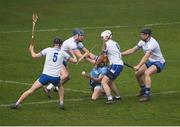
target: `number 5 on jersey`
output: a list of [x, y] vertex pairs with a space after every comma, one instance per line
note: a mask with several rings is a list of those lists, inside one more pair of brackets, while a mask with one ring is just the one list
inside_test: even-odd
[[53, 56], [53, 62], [56, 62], [58, 57], [57, 58], [58, 54], [56, 51]]

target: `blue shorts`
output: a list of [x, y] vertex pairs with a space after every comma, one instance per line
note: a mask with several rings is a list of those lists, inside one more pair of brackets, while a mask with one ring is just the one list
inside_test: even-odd
[[90, 80], [90, 84], [89, 84], [91, 91], [94, 91], [94, 88], [97, 86], [101, 86], [101, 83], [97, 83]]
[[45, 74], [41, 74], [41, 75], [38, 80], [42, 85], [46, 85], [50, 83], [51, 83], [55, 86], [59, 86], [60, 82], [60, 77], [55, 77], [49, 76]]
[[107, 74], [105, 74], [110, 80], [114, 80], [118, 77], [116, 76], [119, 76], [123, 69], [123, 66], [121, 65], [111, 64], [113, 65], [110, 65], [108, 69]]
[[148, 61], [146, 63], [146, 67], [148, 68], [153, 65], [155, 65], [157, 69], [157, 73], [160, 73], [163, 69], [165, 65], [165, 63], [162, 63], [158, 61], [154, 62]]

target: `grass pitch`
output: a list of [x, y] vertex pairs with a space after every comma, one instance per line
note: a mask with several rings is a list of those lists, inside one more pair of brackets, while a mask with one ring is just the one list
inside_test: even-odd
[[[153, 0], [149, 1], [139, 0], [75, 0], [77, 1], [69, 0], [33, 0], [29, 1], [25, 0], [0, 0], [0, 11], [0, 125], [90, 125], [180, 125], [180, 88], [179, 86], [180, 78], [179, 74], [180, 70], [178, 66], [180, 63], [179, 57], [180, 51], [180, 46], [179, 42], [180, 38], [180, 13], [180, 0]], [[120, 76], [116, 81], [121, 93], [123, 100], [112, 105], [106, 105], [104, 97], [95, 102], [90, 101], [90, 92], [88, 88], [88, 81], [81, 77], [82, 70], [90, 71], [93, 66], [84, 61], [77, 66], [68, 64], [71, 75], [71, 80], [65, 86], [65, 100], [66, 111], [58, 110], [57, 94], [52, 92], [52, 99], [49, 100], [44, 94], [42, 90], [40, 90], [27, 99], [23, 104], [21, 110], [10, 110], [5, 105], [15, 102], [22, 92], [29, 88], [29, 84], [33, 83], [42, 71], [44, 59], [38, 60], [33, 60], [27, 50], [27, 47], [31, 37], [31, 14], [37, 12], [39, 16], [39, 20], [36, 27], [37, 32], [35, 33], [36, 39], [36, 52], [44, 48], [50, 46], [54, 37], [58, 36], [64, 39], [70, 38], [73, 28], [79, 27], [85, 30], [86, 35], [85, 46], [90, 49], [93, 45], [97, 44], [97, 48], [93, 52], [97, 54], [100, 52], [102, 44], [100, 34], [103, 30], [110, 29], [113, 31], [113, 39], [119, 42], [122, 51], [135, 45], [139, 40], [139, 31], [142, 27], [147, 26], [151, 27], [153, 31], [153, 35], [159, 42], [166, 61], [166, 67], [162, 73], [153, 76], [152, 93], [152, 101], [145, 103], [139, 103], [137, 98], [134, 96], [138, 90], [138, 85], [134, 77], [134, 73], [131, 69], [125, 68]], [[140, 52], [135, 55], [127, 57], [123, 57], [123, 60], [133, 65], [137, 64], [144, 53]]]

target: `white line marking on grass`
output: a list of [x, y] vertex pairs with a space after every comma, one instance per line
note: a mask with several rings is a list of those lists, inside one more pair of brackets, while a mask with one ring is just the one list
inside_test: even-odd
[[[57, 103], [60, 101], [57, 99], [54, 100], [43, 101], [31, 102], [23, 103], [23, 105], [30, 105], [41, 104], [54, 103], [56, 102]], [[87, 98], [78, 98], [70, 99], [66, 99], [63, 101], [68, 102], [73, 102], [82, 101], [86, 99], [91, 99], [89, 98], [85, 97]], [[3, 107], [7, 107], [11, 105], [12, 104], [2, 104], [1, 103], [0, 108]]]
[[[0, 83], [4, 83], [13, 84], [20, 84], [23, 85], [30, 86], [33, 84], [21, 82], [15, 81], [4, 80], [0, 80]], [[65, 88], [66, 91], [70, 91], [80, 93], [91, 93], [89, 91], [81, 90], [68, 88]]]
[[[33, 102], [23, 103], [23, 105], [31, 105], [40, 104], [55, 103], [56, 102], [57, 103], [60, 101], [56, 99], [56, 100], [43, 101]], [[180, 91], [165, 91], [157, 93], [152, 93], [152, 95], [164, 95], [169, 94], [180, 93]], [[72, 102], [83, 101], [91, 98], [89, 97], [85, 97], [87, 98], [81, 98], [69, 99], [65, 99], [65, 102]], [[1, 104], [0, 107], [1, 108], [10, 106], [12, 104]], [[122, 97], [135, 97], [132, 95], [125, 95]]]
[[[51, 103], [58, 102], [57, 98], [56, 100], [43, 101], [33, 102], [24, 103], [23, 105], [27, 105], [42, 104]], [[161, 91], [163, 92], [152, 93], [152, 95], [162, 95], [171, 94], [180, 93], [180, 91]], [[33, 84], [28, 83], [24, 83], [16, 81], [10, 81], [0, 80], [0, 82], [5, 83], [14, 84], [18, 84], [27, 85], [29, 86]], [[72, 101], [74, 102], [79, 101], [83, 101], [91, 98], [89, 97], [85, 97], [87, 98], [81, 98], [69, 99], [65, 99], [66, 102]], [[67, 88], [65, 90], [74, 92], [83, 93], [92, 93], [89, 91], [79, 90]], [[0, 107], [6, 107], [10, 106], [10, 104], [1, 104]], [[132, 95], [128, 94], [130, 95], [125, 95], [122, 97], [132, 97], [135, 95], [130, 94]]]
[[[170, 25], [175, 25], [180, 24], [180, 21], [176, 21], [178, 22], [168, 22], [164, 23], [160, 22], [159, 23], [155, 23], [140, 25], [124, 26], [123, 25], [109, 26], [98, 26], [90, 27], [92, 26], [86, 27], [80, 27], [85, 30], [97, 29], [101, 29], [116, 28], [123, 28], [137, 26], [155, 26]], [[37, 32], [50, 32], [61, 31], [59, 30], [64, 31], [66, 31], [74, 29], [73, 27], [71, 28], [63, 28], [59, 29], [61, 28], [57, 29], [59, 28], [45, 29], [41, 29], [35, 31]], [[0, 34], [4, 34], [17, 33], [27, 32], [31, 32], [31, 30], [13, 30], [9, 31], [0, 31]]]

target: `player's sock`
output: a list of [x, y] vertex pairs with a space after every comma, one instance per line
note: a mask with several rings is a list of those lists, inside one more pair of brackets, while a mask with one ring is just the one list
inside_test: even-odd
[[61, 110], [65, 110], [64, 101], [60, 101], [59, 106], [59, 107]]
[[145, 88], [145, 94], [146, 96], [150, 96], [150, 88]]
[[113, 96], [117, 99], [122, 98], [120, 97], [122, 96], [118, 95]]
[[56, 86], [55, 88], [57, 92], [59, 88]]
[[64, 105], [64, 101], [60, 101], [60, 105]]
[[112, 95], [108, 95], [107, 98], [109, 100], [113, 100]]
[[144, 93], [146, 88], [145, 85], [141, 85], [140, 88], [141, 88], [141, 92]]
[[18, 100], [15, 105], [17, 105], [18, 107], [19, 103]]
[[53, 84], [49, 84], [46, 88], [49, 90], [50, 90], [55, 86]]

